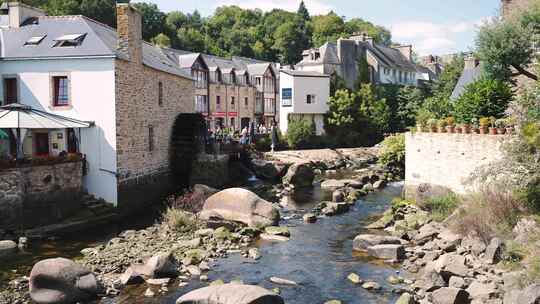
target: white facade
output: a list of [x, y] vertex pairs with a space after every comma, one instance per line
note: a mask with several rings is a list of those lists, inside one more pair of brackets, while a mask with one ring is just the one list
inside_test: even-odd
[[[0, 63], [0, 77], [5, 78], [17, 77], [19, 103], [31, 106], [36, 109], [79, 120], [95, 122], [95, 126], [85, 129], [81, 129], [80, 152], [86, 156], [87, 164], [87, 173], [83, 181], [83, 186], [88, 193], [112, 203], [117, 204], [116, 153], [115, 74], [115, 58], [78, 59], [22, 60], [5, 60]], [[53, 94], [52, 76], [67, 76], [69, 85], [69, 106], [54, 107], [52, 102]], [[66, 138], [66, 134], [65, 130], [48, 130], [50, 137], [50, 155], [56, 155], [62, 150], [62, 143], [54, 141]], [[32, 134], [25, 139], [24, 145], [31, 150], [32, 144]], [[0, 86], [0, 98], [4, 97], [3, 86]]]
[[279, 125], [280, 129], [283, 133], [287, 132], [289, 120], [303, 118], [311, 121], [315, 124], [316, 134], [320, 135], [324, 134], [324, 115], [329, 111], [329, 102], [330, 76], [319, 73], [297, 73], [294, 71], [280, 71], [280, 97], [279, 116], [280, 114]]

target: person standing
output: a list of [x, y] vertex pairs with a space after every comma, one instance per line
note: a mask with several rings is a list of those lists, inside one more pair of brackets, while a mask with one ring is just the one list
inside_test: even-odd
[[275, 123], [272, 123], [272, 125], [270, 129], [271, 137], [271, 152], [273, 153], [276, 147], [277, 147], [278, 141], [279, 140], [278, 137], [277, 128]]
[[245, 145], [246, 144], [247, 144], [248, 131], [248, 127], [246, 126], [242, 129], [241, 134], [241, 144]]

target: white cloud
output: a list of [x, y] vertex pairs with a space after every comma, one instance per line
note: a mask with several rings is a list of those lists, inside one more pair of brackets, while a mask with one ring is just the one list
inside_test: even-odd
[[[217, 6], [228, 5], [236, 5], [243, 8], [250, 9], [260, 9], [264, 11], [269, 11], [276, 8], [282, 9], [295, 12], [298, 8], [300, 1], [298, 0], [217, 0]], [[325, 14], [329, 12], [334, 9], [334, 7], [323, 2], [318, 0], [305, 0], [304, 2], [310, 14], [313, 15]]]
[[439, 24], [431, 22], [416, 21], [395, 23], [389, 27], [392, 33], [393, 41], [412, 44], [415, 51], [422, 55], [445, 52], [453, 52], [458, 44], [458, 41], [465, 35], [475, 32], [478, 27], [485, 19], [472, 22], [459, 22], [444, 24]]

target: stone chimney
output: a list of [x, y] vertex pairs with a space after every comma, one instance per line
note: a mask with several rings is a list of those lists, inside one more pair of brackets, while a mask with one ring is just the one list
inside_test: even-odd
[[3, 17], [6, 15], [2, 15], [2, 26], [6, 26], [12, 28], [18, 28], [27, 20], [34, 17], [45, 16], [44, 11], [19, 2], [10, 2], [4, 3], [3, 8], [7, 7], [7, 17]]
[[477, 67], [479, 64], [479, 60], [472, 55], [468, 55], [470, 56], [465, 57], [464, 62], [465, 62], [464, 69], [467, 70], [473, 69]]
[[393, 46], [392, 48], [399, 50], [407, 59], [407, 60], [412, 61], [412, 45], [401, 45], [397, 46]]
[[127, 55], [129, 61], [137, 63], [142, 63], [142, 16], [138, 11], [127, 3], [117, 3], [117, 21], [118, 45], [117, 47], [120, 53]]

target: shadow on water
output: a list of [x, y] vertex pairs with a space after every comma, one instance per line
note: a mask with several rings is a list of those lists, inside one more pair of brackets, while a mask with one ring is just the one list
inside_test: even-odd
[[[256, 245], [261, 250], [262, 258], [257, 261], [244, 258], [238, 254], [231, 255], [226, 259], [218, 260], [213, 266], [209, 276], [210, 281], [220, 279], [225, 281], [242, 280], [246, 283], [259, 285], [269, 289], [279, 287], [286, 304], [321, 304], [330, 299], [338, 299], [348, 304], [356, 303], [361, 304], [390, 303], [398, 298], [390, 291], [395, 287], [386, 283], [386, 278], [395, 273], [398, 269], [352, 251], [352, 241], [355, 236], [366, 231], [364, 227], [372, 216], [384, 212], [393, 198], [401, 195], [402, 184], [392, 184], [383, 191], [369, 195], [355, 205], [349, 213], [339, 216], [321, 219], [315, 224], [304, 224], [300, 215], [280, 224], [289, 226], [291, 233], [291, 241], [282, 243], [259, 241]], [[176, 283], [169, 287], [169, 293], [152, 299], [141, 297], [147, 286], [140, 286], [129, 291], [116, 299], [115, 303], [162, 303], [173, 304], [179, 297], [187, 292], [203, 286], [200, 282], [195, 282], [184, 288], [175, 287]], [[383, 291], [374, 293], [365, 290], [347, 281], [347, 276], [352, 272], [356, 273], [364, 280], [376, 281], [383, 286]], [[316, 197], [329, 195], [316, 186], [315, 190], [301, 194], [304, 199], [295, 202], [292, 210], [308, 210]], [[273, 276], [294, 280], [300, 285], [294, 287], [274, 285], [268, 279]]]

